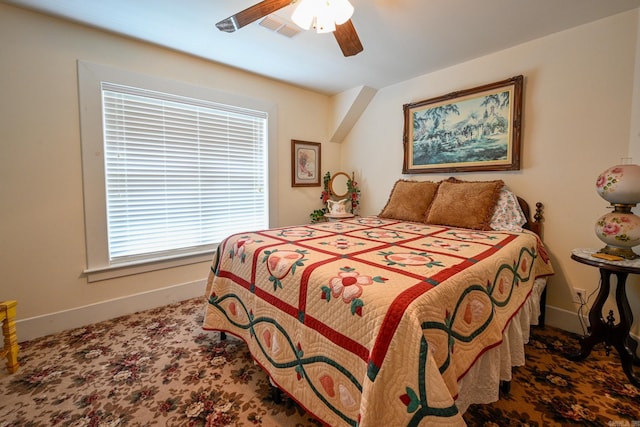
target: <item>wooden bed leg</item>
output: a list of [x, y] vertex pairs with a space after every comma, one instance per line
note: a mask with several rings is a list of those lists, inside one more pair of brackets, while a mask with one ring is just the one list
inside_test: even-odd
[[505, 395], [510, 393], [511, 385], [511, 381], [500, 381], [500, 393]]
[[538, 325], [540, 328], [544, 328], [545, 324], [546, 312], [546, 301], [547, 287], [546, 285], [540, 297], [540, 313], [538, 321]]
[[276, 387], [272, 385], [270, 386], [271, 390], [271, 395], [273, 402], [277, 404], [281, 404], [282, 402], [282, 394], [281, 390], [277, 387]]

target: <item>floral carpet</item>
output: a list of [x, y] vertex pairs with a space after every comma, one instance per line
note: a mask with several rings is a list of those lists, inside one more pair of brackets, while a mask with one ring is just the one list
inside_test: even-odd
[[[13, 376], [4, 369], [0, 370], [0, 427], [59, 426], [314, 426], [321, 425], [285, 396], [280, 400], [272, 393], [267, 376], [254, 364], [243, 342], [230, 337], [220, 342], [218, 333], [202, 331], [201, 327], [204, 298], [198, 298], [160, 308], [122, 317], [20, 344], [19, 369]], [[562, 356], [576, 346], [577, 337], [553, 328], [534, 329], [531, 341], [527, 346], [527, 365], [516, 369], [510, 393], [492, 405], [473, 405], [464, 415], [469, 426], [550, 426], [554, 425], [640, 426], [640, 390], [630, 385], [622, 372], [615, 350], [608, 358], [599, 345], [584, 362], [570, 362]]]

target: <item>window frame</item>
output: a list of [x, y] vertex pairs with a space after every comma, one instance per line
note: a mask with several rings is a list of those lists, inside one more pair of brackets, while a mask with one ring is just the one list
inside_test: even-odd
[[273, 228], [277, 212], [277, 207], [273, 200], [277, 200], [277, 131], [277, 108], [273, 103], [177, 81], [132, 72], [85, 61], [79, 60], [77, 64], [78, 72], [83, 183], [85, 221], [86, 267], [83, 271], [89, 282], [97, 281], [202, 262], [210, 261], [215, 250], [181, 254], [114, 264], [109, 262], [107, 219], [104, 150], [102, 114], [102, 82], [106, 82], [166, 93], [249, 109], [267, 112], [267, 181], [269, 195], [267, 208], [269, 226]]

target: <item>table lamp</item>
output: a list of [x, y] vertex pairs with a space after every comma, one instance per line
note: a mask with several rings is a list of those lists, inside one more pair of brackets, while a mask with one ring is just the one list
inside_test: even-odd
[[595, 232], [598, 238], [607, 245], [597, 252], [619, 256], [626, 259], [634, 259], [640, 256], [631, 249], [640, 244], [640, 217], [634, 214], [631, 210], [640, 200], [640, 165], [632, 164], [623, 160], [623, 164], [614, 166], [606, 170], [599, 175], [596, 184], [597, 193], [612, 205], [614, 210], [600, 217], [595, 226]]

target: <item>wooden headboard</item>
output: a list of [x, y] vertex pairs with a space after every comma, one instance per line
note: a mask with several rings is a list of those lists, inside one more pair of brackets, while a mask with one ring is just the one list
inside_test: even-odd
[[540, 237], [542, 237], [542, 223], [543, 217], [542, 213], [543, 205], [541, 202], [537, 202], [535, 206], [536, 207], [535, 212], [533, 216], [531, 216], [531, 210], [528, 203], [523, 199], [521, 197], [517, 197], [520, 206], [527, 219], [527, 223], [522, 227], [535, 233]]

